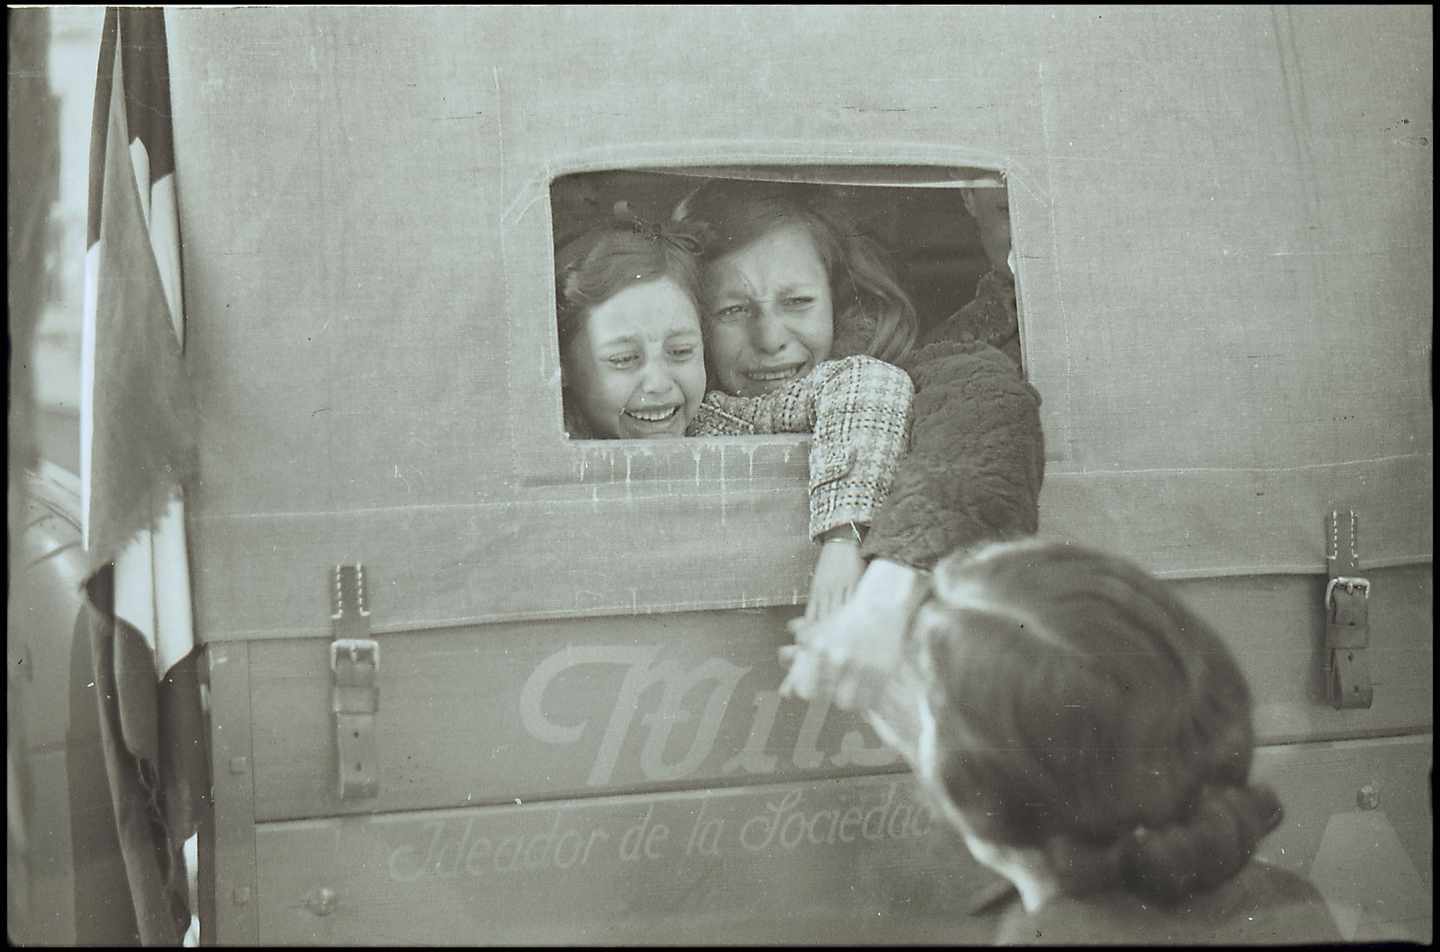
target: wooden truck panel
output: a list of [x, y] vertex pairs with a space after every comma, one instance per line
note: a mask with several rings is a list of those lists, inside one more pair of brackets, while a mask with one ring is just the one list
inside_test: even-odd
[[[926, 807], [907, 774], [844, 781], [832, 780], [615, 797], [552, 800], [484, 809], [429, 811], [260, 824], [254, 832], [259, 884], [253, 908], [231, 908], [226, 915], [254, 922], [260, 942], [282, 944], [698, 943], [771, 942], [984, 943], [995, 923], [984, 915], [970, 915], [966, 901], [996, 881]], [[1275, 785], [1293, 819], [1264, 842], [1263, 859], [1313, 878], [1347, 939], [1428, 941], [1431, 936], [1429, 805], [1424, 793], [1434, 749], [1428, 735], [1369, 744], [1306, 744], [1261, 748], [1256, 777]], [[544, 897], [545, 915], [534, 913], [536, 896]]]

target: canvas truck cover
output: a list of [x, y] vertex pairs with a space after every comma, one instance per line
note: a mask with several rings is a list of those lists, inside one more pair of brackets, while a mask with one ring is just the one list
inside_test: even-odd
[[[1028, 376], [1042, 395], [1048, 455], [1041, 533], [1121, 551], [1168, 577], [1324, 572], [1323, 513], [1338, 505], [1361, 513], [1367, 566], [1427, 564], [1433, 552], [1430, 321], [1433, 284], [1430, 14], [1425, 9], [1259, 8], [1239, 9], [738, 9], [197, 10], [169, 11], [190, 356], [201, 396], [202, 473], [191, 504], [198, 634], [205, 640], [323, 635], [325, 566], [360, 557], [374, 568], [380, 630], [553, 616], [793, 603], [807, 582], [802, 450], [778, 440], [567, 445], [560, 426], [548, 184], [564, 172], [682, 165], [977, 166], [1001, 170], [1009, 185]], [[717, 574], [716, 553], [736, 553]]]

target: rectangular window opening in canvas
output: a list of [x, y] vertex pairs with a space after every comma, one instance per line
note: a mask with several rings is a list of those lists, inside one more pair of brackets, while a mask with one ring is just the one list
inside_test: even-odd
[[[563, 431], [570, 440], [654, 441], [696, 434], [698, 409], [708, 389], [745, 396], [783, 385], [787, 374], [801, 374], [821, 360], [858, 353], [884, 356], [883, 310], [861, 287], [886, 271], [914, 309], [914, 347], [935, 339], [979, 339], [1021, 361], [1020, 328], [1013, 275], [1008, 194], [1002, 173], [990, 169], [944, 166], [794, 164], [620, 169], [560, 175], [550, 185], [555, 263], [555, 303]], [[832, 301], [801, 287], [821, 267]], [[798, 444], [803, 435], [775, 436]]]

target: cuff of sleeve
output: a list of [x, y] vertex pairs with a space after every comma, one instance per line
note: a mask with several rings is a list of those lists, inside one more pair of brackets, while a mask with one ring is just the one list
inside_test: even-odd
[[815, 541], [823, 544], [835, 541], [854, 545], [858, 547], [863, 544], [868, 526], [851, 521], [847, 521], [824, 531], [815, 537]]
[[[810, 537], [817, 542], [823, 541], [821, 537], [827, 532], [850, 523], [869, 526], [879, 505], [868, 500], [856, 501], [856, 497], [862, 495], [858, 490], [847, 494], [843, 485], [812, 490], [811, 499]], [[857, 487], [848, 487], [854, 491]], [[848, 494], [851, 498], [846, 500]]]

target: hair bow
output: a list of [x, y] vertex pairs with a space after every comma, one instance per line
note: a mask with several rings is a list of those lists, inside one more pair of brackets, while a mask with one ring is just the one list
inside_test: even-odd
[[703, 250], [703, 240], [695, 230], [684, 227], [651, 222], [643, 218], [631, 209], [627, 200], [615, 202], [614, 211], [616, 218], [628, 223], [635, 234], [653, 241], [664, 241], [681, 251], [693, 255], [700, 255]]

